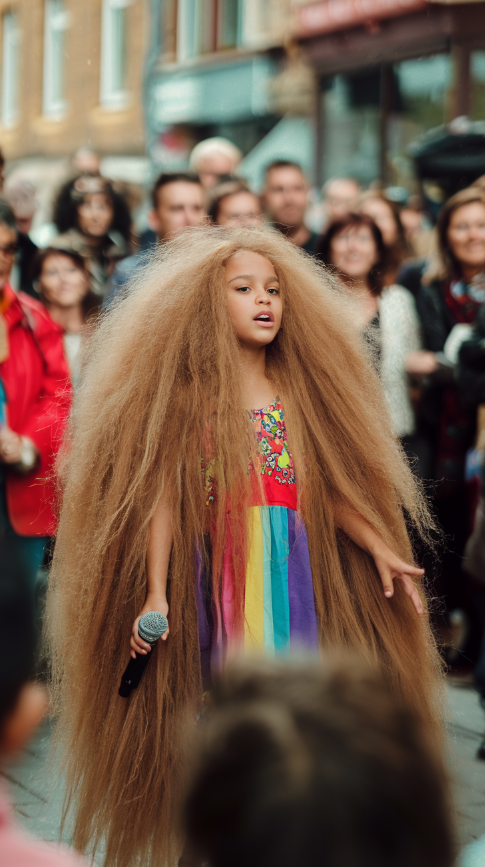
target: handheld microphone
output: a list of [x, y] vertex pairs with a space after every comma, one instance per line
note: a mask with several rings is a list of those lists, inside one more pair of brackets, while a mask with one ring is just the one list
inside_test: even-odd
[[[151, 651], [145, 655], [137, 653], [135, 658], [131, 657], [127, 667], [122, 677], [119, 692], [120, 697], [128, 697], [133, 689], [139, 685], [142, 676], [151, 655]], [[159, 612], [154, 611], [145, 614], [139, 619], [138, 631], [140, 638], [149, 643], [153, 646], [160, 637], [165, 633], [168, 628], [168, 622], [166, 617]]]

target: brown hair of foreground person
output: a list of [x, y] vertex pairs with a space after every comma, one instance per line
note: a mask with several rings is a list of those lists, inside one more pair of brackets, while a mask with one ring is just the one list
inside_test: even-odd
[[263, 664], [237, 669], [216, 687], [208, 723], [201, 727], [199, 760], [185, 806], [188, 846], [195, 863], [205, 862], [211, 867], [292, 867], [303, 864], [336, 867], [450, 867], [454, 862], [454, 843], [447, 784], [440, 761], [420, 720], [391, 692], [377, 672], [351, 657], [316, 665]]

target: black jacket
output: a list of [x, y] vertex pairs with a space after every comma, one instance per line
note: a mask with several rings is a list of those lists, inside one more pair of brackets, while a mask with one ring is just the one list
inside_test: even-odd
[[482, 304], [475, 321], [473, 334], [471, 338], [463, 343], [460, 350], [457, 374], [457, 382], [463, 402], [472, 409], [481, 403], [485, 403], [485, 304]]

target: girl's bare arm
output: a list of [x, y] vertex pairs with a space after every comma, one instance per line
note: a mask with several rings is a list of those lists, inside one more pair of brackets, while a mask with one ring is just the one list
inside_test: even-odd
[[[173, 541], [173, 536], [170, 512], [168, 505], [162, 497], [159, 501], [150, 523], [149, 538], [147, 557], [147, 594], [144, 606], [134, 623], [130, 644], [132, 657], [135, 657], [135, 653], [145, 654], [151, 650], [151, 646], [140, 638], [138, 631], [138, 623], [141, 616], [150, 611], [158, 611], [167, 617], [168, 609], [166, 591], [169, 562]], [[163, 635], [161, 640], [166, 640], [169, 633], [169, 628]]]

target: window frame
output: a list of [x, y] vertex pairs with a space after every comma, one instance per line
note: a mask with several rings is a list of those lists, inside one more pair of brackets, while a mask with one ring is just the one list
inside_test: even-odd
[[[124, 66], [126, 59], [126, 38], [127, 34], [126, 17], [126, 10], [131, 4], [133, 0], [102, 0], [101, 43], [100, 81], [99, 101], [102, 107], [111, 110], [121, 110], [128, 104], [130, 95], [126, 85], [126, 66], [122, 75], [123, 80], [121, 84], [116, 80], [115, 60]], [[115, 13], [122, 11], [123, 30], [121, 47], [114, 44], [117, 37], [115, 27]], [[121, 52], [116, 58], [116, 51]]]
[[[64, 91], [64, 63], [65, 55], [64, 38], [69, 25], [69, 14], [66, 9], [64, 0], [45, 0], [44, 7], [44, 47], [43, 70], [42, 108], [44, 117], [58, 118], [67, 112], [67, 102], [63, 95]], [[60, 95], [56, 95], [56, 85], [59, 68], [61, 69], [61, 82]], [[54, 62], [54, 51], [60, 51], [59, 64]], [[62, 34], [60, 42], [55, 39], [58, 33]]]
[[20, 29], [18, 21], [18, 11], [8, 7], [2, 14], [2, 76], [0, 117], [2, 126], [6, 129], [10, 129], [16, 126], [20, 117], [19, 100], [20, 45]]

